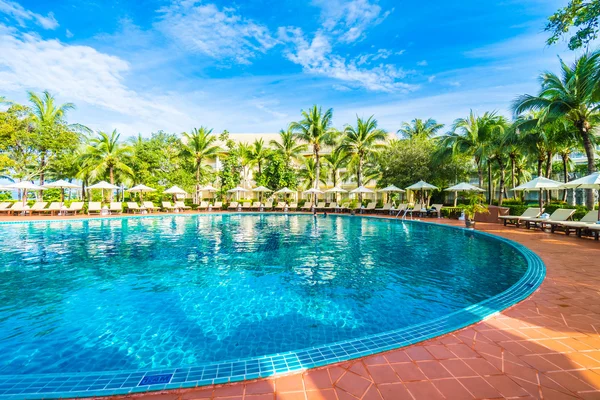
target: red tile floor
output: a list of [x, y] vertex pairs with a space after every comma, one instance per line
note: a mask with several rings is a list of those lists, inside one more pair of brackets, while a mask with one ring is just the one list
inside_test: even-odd
[[[487, 399], [512, 398], [521, 399], [600, 399], [600, 261], [600, 243], [593, 240], [502, 226], [498, 224], [478, 224], [478, 229], [520, 242], [536, 252], [547, 265], [547, 277], [538, 291], [526, 300], [499, 314], [465, 329], [413, 346], [334, 365], [278, 378], [218, 386], [127, 396], [123, 398], [143, 397], [148, 400], [178, 400], [207, 399], [234, 400], [384, 400]], [[437, 220], [442, 223], [459, 223], [455, 221]]]

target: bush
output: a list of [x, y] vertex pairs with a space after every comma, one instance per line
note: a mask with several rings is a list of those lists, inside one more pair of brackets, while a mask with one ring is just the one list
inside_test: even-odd
[[509, 208], [509, 215], [518, 216], [524, 213], [525, 211], [528, 207], [527, 205], [510, 205], [506, 206]]

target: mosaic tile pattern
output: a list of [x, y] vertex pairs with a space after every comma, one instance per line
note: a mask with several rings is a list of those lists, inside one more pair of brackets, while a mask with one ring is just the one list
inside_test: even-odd
[[[157, 370], [76, 374], [59, 374], [0, 376], [0, 398], [31, 398], [86, 397], [103, 396], [185, 388], [220, 384], [275, 376], [354, 359], [418, 343], [467, 326], [490, 316], [526, 298], [541, 284], [545, 275], [545, 268], [540, 258], [525, 247], [506, 239], [498, 238], [520, 250], [528, 262], [528, 270], [518, 283], [499, 295], [454, 313], [429, 322], [394, 331], [302, 350], [262, 357], [207, 364], [186, 368]], [[169, 384], [140, 385], [146, 375], [173, 374]], [[157, 216], [144, 216], [140, 218], [154, 218]], [[472, 232], [476, 235], [485, 233]]]

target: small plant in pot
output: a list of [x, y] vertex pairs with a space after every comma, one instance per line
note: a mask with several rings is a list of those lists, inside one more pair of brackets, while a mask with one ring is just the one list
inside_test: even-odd
[[484, 199], [482, 195], [477, 194], [471, 196], [469, 204], [462, 206], [462, 210], [464, 214], [465, 220], [465, 226], [470, 229], [475, 229], [475, 215], [478, 213], [489, 213], [488, 206], [483, 204]]

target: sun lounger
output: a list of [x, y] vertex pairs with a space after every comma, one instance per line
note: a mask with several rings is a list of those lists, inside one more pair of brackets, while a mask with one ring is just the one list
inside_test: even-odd
[[291, 203], [290, 203], [288, 207], [288, 211], [297, 211], [298, 207], [298, 204], [295, 202]]
[[250, 202], [243, 202], [241, 205], [241, 209], [244, 210], [250, 210], [252, 206], [252, 203]]
[[551, 231], [554, 233], [556, 231], [561, 231], [568, 235], [573, 232], [580, 234], [580, 230], [587, 227], [587, 225], [591, 224], [595, 224], [598, 220], [598, 212], [595, 210], [593, 210], [588, 212], [585, 216], [578, 221], [574, 221], [550, 222]]
[[12, 203], [10, 202], [3, 202], [1, 203], [0, 204], [0, 210], [4, 210], [8, 208]]
[[174, 205], [175, 209], [181, 210], [183, 211], [190, 210], [191, 208], [190, 206], [186, 206], [184, 202], [182, 201], [175, 201]]
[[9, 215], [13, 212], [13, 208], [18, 202], [11, 203], [9, 202], [7, 206], [2, 208], [0, 208], [0, 212], [2, 213], [6, 213]]
[[33, 206], [31, 206], [30, 211], [30, 212], [32, 215], [37, 212], [38, 213], [44, 212], [45, 208], [48, 203], [49, 202], [45, 202], [41, 201], [39, 202], [35, 202]]
[[212, 210], [218, 210], [216, 211], [222, 210], [223, 206], [223, 205], [222, 201], [216, 201], [212, 207]]
[[57, 216], [61, 211], [63, 207], [62, 203], [60, 202], [54, 202], [50, 203], [49, 207], [41, 210], [35, 211], [40, 214], [43, 213], [48, 213], [53, 216], [56, 212]]
[[563, 222], [568, 220], [573, 215], [576, 210], [574, 209], [557, 209], [551, 214], [549, 218], [532, 218], [525, 220], [526, 227], [527, 229], [539, 227], [543, 230], [546, 226], [550, 226], [551, 223]]
[[102, 207], [101, 202], [88, 202], [88, 215], [91, 215], [92, 213], [101, 214], [102, 210]]
[[250, 209], [255, 210], [260, 210], [261, 206], [261, 202], [253, 202], [251, 206], [250, 205]]
[[385, 213], [390, 211], [392, 206], [392, 203], [386, 203], [380, 208], [375, 208], [375, 212], [380, 212]]
[[109, 206], [109, 212], [112, 214], [121, 214], [123, 210], [122, 203], [123, 202], [111, 202]]
[[284, 210], [286, 205], [286, 204], [287, 203], [279, 201], [281, 202], [278, 202], [276, 206], [275, 205], [275, 210]]
[[84, 203], [85, 202], [72, 202], [69, 208], [63, 210], [64, 214], [67, 215], [71, 214], [75, 215], [83, 211]]
[[374, 202], [370, 202], [363, 208], [361, 208], [361, 213], [369, 213], [375, 210], [376, 206], [376, 202], [372, 201]]
[[127, 209], [127, 211], [133, 213], [139, 213], [142, 211], [137, 203], [137, 202], [128, 202], [126, 203]]
[[316, 206], [315, 207], [316, 210], [321, 210], [325, 209], [326, 205], [326, 202], [322, 201], [323, 202], [317, 202]]
[[200, 211], [204, 210], [208, 210], [209, 205], [207, 201], [201, 201], [199, 205], [198, 206], [197, 210]]
[[273, 201], [268, 201], [264, 203], [263, 210], [266, 211], [271, 211], [273, 208]]
[[169, 212], [171, 212], [175, 211], [176, 207], [173, 206], [170, 201], [162, 201], [161, 204], [162, 211]]
[[409, 214], [410, 214], [411, 220], [416, 212], [419, 216], [427, 211], [425, 205], [421, 203], [420, 203], [410, 208], [407, 204], [407, 207], [404, 212], [404, 217]]
[[150, 212], [152, 212], [160, 210], [160, 207], [155, 206], [152, 201], [145, 201], [141, 204], [143, 204], [143, 208], [144, 208]]
[[9, 215], [18, 215], [25, 214], [29, 211], [29, 207], [26, 205], [22, 205], [24, 204], [20, 201], [16, 201], [18, 202], [13, 203], [11, 207], [0, 210], [0, 212], [5, 212]]
[[237, 202], [231, 202], [228, 207], [228, 210], [237, 210], [239, 205], [239, 203]]
[[520, 216], [513, 216], [509, 215], [505, 216], [499, 216], [498, 218], [503, 220], [504, 226], [508, 224], [515, 224], [518, 228], [521, 223], [527, 220], [527, 219], [536, 218], [543, 212], [543, 209], [531, 207], [526, 209], [524, 213]]
[[442, 217], [441, 216], [441, 209], [443, 208], [443, 204], [433, 204], [429, 210], [428, 211], [428, 215], [434, 215], [438, 218]]
[[313, 203], [311, 201], [307, 201], [300, 209], [302, 211], [308, 211], [312, 210], [313, 206]]
[[337, 202], [331, 202], [325, 207], [324, 208], [325, 211], [331, 211], [335, 212], [338, 207]]

